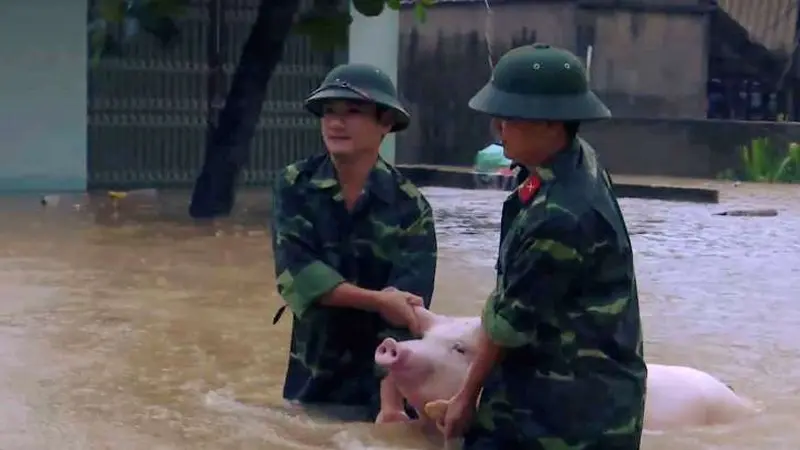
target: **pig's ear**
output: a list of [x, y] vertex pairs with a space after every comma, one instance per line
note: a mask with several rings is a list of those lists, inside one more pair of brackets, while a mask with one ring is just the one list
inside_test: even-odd
[[438, 322], [441, 320], [441, 316], [438, 315], [428, 310], [423, 307], [414, 307], [419, 323], [420, 331], [423, 335]]

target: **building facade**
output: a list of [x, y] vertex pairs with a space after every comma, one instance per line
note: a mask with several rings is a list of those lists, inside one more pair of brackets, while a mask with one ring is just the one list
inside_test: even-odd
[[484, 0], [445, 0], [431, 8], [424, 23], [419, 23], [410, 7], [401, 13], [400, 85], [414, 116], [414, 126], [399, 139], [399, 161], [435, 164], [470, 164], [475, 152], [491, 139], [485, 121], [465, 108], [468, 98], [489, 78], [490, 62], [512, 46], [540, 41], [566, 48], [587, 60], [592, 87], [619, 119], [700, 120], [704, 119], [759, 120], [794, 119], [797, 79], [793, 64], [797, 31], [797, 0], [754, 1], [744, 0], [612, 0], [496, 0], [489, 2], [490, 15]]
[[[488, 79], [492, 61], [511, 46], [540, 40], [568, 48], [585, 58], [591, 50], [591, 83], [619, 118], [693, 119], [714, 118], [765, 120], [796, 117], [796, 107], [797, 0], [752, 1], [748, 0], [490, 0], [490, 15], [483, 0], [443, 0], [430, 7], [422, 24], [408, 6], [380, 19], [357, 17], [348, 52], [314, 52], [302, 36], [290, 37], [283, 60], [273, 76], [242, 181], [250, 185], [266, 184], [277, 167], [321, 149], [316, 121], [302, 110], [301, 100], [335, 64], [347, 60], [375, 61], [397, 77], [400, 90], [413, 115], [412, 128], [397, 137], [397, 162], [467, 164], [489, 137], [486, 120], [465, 108], [469, 96]], [[189, 10], [179, 21], [183, 39], [167, 50], [145, 36], [128, 45], [125, 56], [87, 65], [87, 13], [97, 0], [70, 0], [54, 4], [40, 0], [7, 3], [0, 18], [0, 53], [6, 64], [0, 74], [0, 128], [5, 139], [0, 147], [4, 160], [0, 170], [0, 191], [83, 190], [87, 188], [191, 187], [202, 162], [208, 124], [220, 110], [240, 52], [255, 18], [259, 0], [192, 0]]]

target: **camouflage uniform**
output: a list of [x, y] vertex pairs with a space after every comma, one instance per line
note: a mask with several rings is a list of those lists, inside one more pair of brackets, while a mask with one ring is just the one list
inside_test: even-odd
[[[294, 315], [290, 354], [283, 393], [285, 399], [300, 403], [343, 420], [374, 420], [379, 408], [380, 374], [375, 370], [374, 351], [384, 337], [391, 336], [399, 340], [409, 339], [408, 330], [394, 329], [376, 313], [352, 309], [327, 307], [315, 304], [318, 298], [345, 281], [365, 289], [380, 290], [389, 286], [421, 296], [429, 307], [434, 284], [437, 246], [431, 206], [419, 190], [395, 169], [380, 158], [370, 173], [364, 191], [351, 212], [347, 210], [331, 158], [326, 153], [289, 165], [277, 177], [273, 192], [272, 235], [278, 291]], [[306, 101], [307, 108], [319, 116], [324, 100], [340, 98], [374, 102], [391, 110], [397, 117], [395, 131], [402, 129], [408, 124], [407, 115], [395, 98], [394, 86], [385, 74], [370, 66], [344, 65], [333, 70]]]
[[[602, 168], [593, 149], [578, 137], [549, 161], [535, 168], [531, 178], [506, 199], [503, 208], [496, 288], [486, 303], [482, 316], [484, 329], [492, 340], [505, 349], [504, 357], [493, 369], [484, 384], [475, 422], [465, 437], [465, 450], [505, 448], [533, 449], [630, 450], [639, 448], [642, 432], [647, 371], [643, 357], [642, 333], [632, 251], [629, 236], [607, 172]], [[589, 89], [583, 64], [568, 52], [540, 44], [513, 49], [498, 62], [491, 81], [469, 102], [472, 108], [493, 116], [546, 121], [587, 121], [610, 117], [610, 112]], [[526, 188], [533, 194], [526, 202], [519, 193]]]

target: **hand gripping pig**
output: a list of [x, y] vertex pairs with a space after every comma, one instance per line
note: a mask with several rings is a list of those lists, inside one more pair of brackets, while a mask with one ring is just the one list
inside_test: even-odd
[[[435, 402], [452, 398], [461, 386], [475, 353], [480, 323], [480, 317], [450, 317], [436, 314], [422, 308], [416, 308], [424, 338], [401, 342], [388, 338], [376, 349], [375, 362], [388, 371], [400, 393], [418, 413], [422, 426], [427, 430], [435, 430], [436, 413]], [[689, 367], [648, 364], [647, 396], [644, 428], [651, 431], [729, 423], [752, 414], [756, 411], [754, 405], [739, 396], [723, 383], [707, 373]], [[381, 421], [392, 421], [398, 418], [382, 418]]]

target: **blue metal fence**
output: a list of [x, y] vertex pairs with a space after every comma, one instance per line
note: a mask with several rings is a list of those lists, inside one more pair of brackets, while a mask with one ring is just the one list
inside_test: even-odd
[[[257, 14], [258, 0], [193, 0], [188, 12], [180, 19], [181, 39], [172, 48], [162, 48], [158, 42], [148, 36], [141, 36], [125, 46], [124, 57], [104, 59], [89, 72], [88, 155], [89, 187], [128, 189], [140, 187], [190, 188], [202, 164], [208, 120], [213, 120], [222, 107], [241, 51]], [[247, 185], [261, 185], [269, 182], [274, 171], [291, 161], [319, 150], [319, 131], [315, 119], [302, 111], [301, 99], [317, 85], [338, 59], [334, 54], [312, 51], [305, 37], [291, 36], [286, 45], [284, 57], [270, 81], [267, 97], [252, 145], [251, 157], [241, 180]], [[219, 55], [213, 55], [208, 41], [217, 37]], [[221, 82], [209, 90], [209, 79], [216, 74], [221, 75]], [[221, 63], [212, 68], [216, 59]]]

